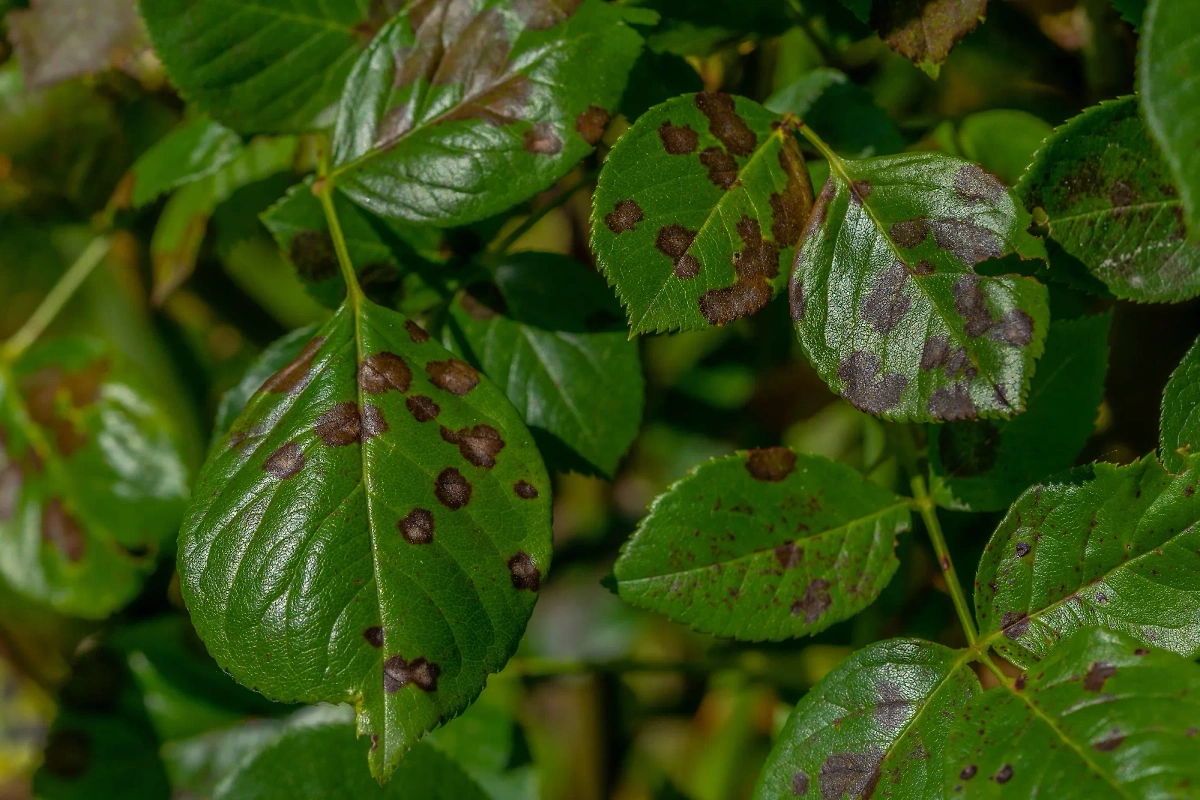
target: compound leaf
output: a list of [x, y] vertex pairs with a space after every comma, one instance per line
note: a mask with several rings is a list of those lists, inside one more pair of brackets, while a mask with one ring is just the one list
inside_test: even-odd
[[899, 566], [894, 551], [896, 536], [909, 528], [911, 519], [907, 501], [865, 480], [858, 472], [823, 457], [799, 454], [788, 448], [780, 447], [738, 453], [705, 462], [658, 497], [613, 568], [619, 595], [633, 605], [657, 611], [704, 632], [751, 641], [778, 640], [814, 633], [861, 611], [879, 595]]
[[363, 207], [383, 217], [447, 226], [482, 220], [527, 199], [562, 177], [598, 143], [625, 88], [627, 76], [641, 50], [642, 38], [627, 23], [652, 21], [652, 13], [596, 0], [501, 0], [479, 10], [474, 0], [417, 0], [383, 29], [354, 66], [342, 98], [333, 143], [334, 175], [338, 188]]
[[132, 197], [133, 207], [140, 207], [152, 201], [162, 194], [212, 174], [238, 156], [243, 150], [241, 139], [237, 134], [220, 124], [204, 117], [198, 117], [177, 128], [158, 141], [136, 161], [131, 170], [135, 179]]
[[1136, 97], [1130, 96], [1094, 106], [1058, 128], [1046, 141], [1018, 186], [1018, 193], [1029, 209], [1042, 209], [1048, 217], [1050, 240], [1077, 259], [1117, 297], [1143, 302], [1175, 302], [1200, 294], [1200, 246], [1186, 241], [1181, 202], [1167, 166], [1152, 142], [1138, 111]]
[[180, 536], [180, 583], [198, 632], [218, 662], [240, 681], [276, 700], [355, 703], [360, 733], [372, 736], [371, 769], [385, 776], [422, 734], [462, 711], [480, 692], [488, 674], [499, 670], [517, 647], [550, 559], [550, 485], [539, 455], [517, 412], [496, 386], [442, 348], [412, 321], [363, 299], [341, 306], [292, 362], [268, 378], [209, 457]]
[[154, 565], [157, 550], [175, 534], [187, 502], [189, 478], [172, 412], [102, 346], [89, 340], [60, 339], [33, 348], [11, 365], [0, 368], [0, 576], [18, 592], [69, 615], [101, 619], [131, 600]]
[[624, 304], [634, 333], [698, 328], [724, 324], [761, 310], [782, 287], [812, 201], [811, 186], [795, 139], [774, 113], [745, 98], [708, 92], [676, 98], [650, 110], [618, 141], [604, 166], [595, 195], [592, 218], [592, 248], [598, 263]]
[[848, 657], [800, 700], [779, 736], [761, 774], [754, 795], [755, 800], [781, 800], [804, 796], [827, 798], [870, 797], [878, 785], [881, 796], [919, 800], [940, 796], [946, 736], [954, 716], [981, 690], [965, 651], [954, 651], [940, 645], [916, 639], [895, 639], [871, 644]]
[[1063, 642], [1038, 664], [1036, 671], [979, 694], [955, 715], [946, 749], [943, 797], [1050, 797], [1072, 800], [1184, 797], [1192, 793], [1187, 787], [1200, 781], [1200, 765], [1195, 757], [1196, 720], [1200, 718], [1200, 668], [1175, 654], [1143, 647], [1130, 637], [1094, 628], [1081, 630]]
[[1168, 471], [1176, 475], [1188, 469], [1188, 454], [1200, 451], [1200, 339], [1189, 350], [1169, 380], [1163, 396], [1160, 429], [1160, 442], [1159, 457]]
[[810, 215], [790, 287], [792, 313], [800, 340], [821, 377], [856, 408], [885, 418], [912, 421], [947, 421], [1011, 415], [1022, 411], [1035, 360], [1041, 354], [1048, 328], [1047, 289], [1033, 279], [1014, 275], [984, 276], [973, 271], [976, 263], [1014, 253], [1024, 258], [1044, 255], [1040, 242], [1025, 231], [1031, 219], [1000, 181], [976, 165], [937, 153], [914, 153], [847, 162], [831, 154], [831, 173]]
[[1194, 457], [1183, 476], [1171, 476], [1152, 455], [1124, 468], [1104, 463], [1074, 470], [1029, 490], [1014, 504], [987, 544], [977, 574], [974, 599], [982, 636], [1012, 662], [1023, 666], [1046, 655], [1060, 639], [1087, 625], [1100, 625], [1146, 643], [1194, 658], [1200, 651], [1200, 529], [1200, 499], [1195, 492], [1200, 475], [1200, 459]]
[[459, 352], [502, 387], [524, 419], [550, 466], [564, 471], [576, 470], [610, 477], [639, 430], [643, 403], [643, 382], [638, 344], [629, 338], [620, 317], [620, 309], [602, 278], [572, 259], [548, 253], [521, 253], [510, 256], [495, 269], [493, 281], [478, 281], [459, 293], [451, 307], [445, 331], [446, 345]]

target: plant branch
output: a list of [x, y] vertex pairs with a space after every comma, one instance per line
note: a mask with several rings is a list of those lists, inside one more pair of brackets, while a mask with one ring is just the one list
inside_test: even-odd
[[928, 494], [924, 477], [915, 474], [910, 481], [916, 507], [919, 511], [923, 520], [960, 622], [970, 646], [975, 647], [978, 635], [964, 592], [949, 554], [948, 549], [937, 515], [936, 506]]

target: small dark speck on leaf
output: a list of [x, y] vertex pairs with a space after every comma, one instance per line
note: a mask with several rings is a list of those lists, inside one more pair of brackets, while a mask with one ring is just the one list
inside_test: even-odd
[[810, 784], [810, 780], [808, 774], [802, 770], [797, 770], [792, 777], [791, 785], [793, 796], [797, 797], [801, 797], [807, 794]]
[[1100, 692], [1108, 679], [1116, 674], [1117, 670], [1116, 666], [1102, 661], [1091, 662], [1088, 670], [1083, 680], [1083, 686], [1084, 690], [1094, 692]]
[[620, 201], [616, 203], [613, 211], [605, 215], [604, 219], [605, 223], [612, 233], [618, 235], [630, 231], [635, 231], [638, 224], [644, 220], [644, 214], [641, 207], [636, 201], [630, 199]]
[[1031, 546], [1025, 542], [1017, 542], [1015, 546], [1015, 551], [1018, 558], [1024, 558], [1031, 550]]
[[435, 520], [432, 514], [429, 510], [421, 508], [413, 508], [398, 524], [398, 528], [404, 537], [410, 544], [419, 545], [431, 543], [433, 539]]
[[305, 463], [305, 456], [299, 445], [295, 442], [288, 442], [277, 449], [264, 461], [264, 470], [275, 478], [284, 479], [291, 478], [300, 472]]
[[372, 626], [365, 629], [363, 633], [364, 638], [372, 647], [381, 648], [384, 643], [384, 632], [382, 626]]
[[1006, 783], [1013, 776], [1013, 767], [1009, 764], [1004, 764], [997, 772], [994, 777], [995, 781], [1000, 784]]
[[530, 483], [524, 480], [519, 480], [514, 485], [514, 493], [519, 497], [523, 499], [536, 499], [539, 495], [538, 489]]
[[510, 573], [513, 586], [519, 590], [528, 590], [536, 592], [540, 589], [540, 573], [530, 556], [521, 550], [508, 559], [507, 563]]
[[778, 482], [783, 480], [795, 470], [796, 454], [788, 447], [773, 447], [753, 450], [749, 451], [745, 466], [747, 470], [754, 479], [767, 482]]
[[576, 119], [576, 132], [590, 145], [595, 146], [602, 138], [610, 120], [610, 113], [604, 108], [591, 104], [585, 111], [580, 113]]
[[404, 326], [410, 337], [413, 342], [418, 344], [426, 342], [429, 338], [429, 334], [413, 320], [406, 320]]
[[435, 481], [435, 495], [442, 504], [454, 511], [467, 505], [470, 501], [472, 493], [472, 485], [468, 482], [457, 468], [449, 467], [440, 472]]
[[976, 764], [970, 763], [960, 771], [960, 779], [965, 781], [974, 778], [978, 771], [978, 768]]
[[407, 398], [406, 402], [406, 406], [409, 411], [418, 422], [426, 422], [436, 418], [440, 411], [440, 407], [431, 398], [421, 395], [415, 395]]
[[438, 678], [441, 671], [440, 667], [423, 657], [419, 657], [410, 662], [397, 654], [385, 660], [383, 668], [383, 681], [385, 693], [391, 694], [410, 684], [427, 693], [436, 691]]
[[663, 122], [658, 130], [659, 136], [667, 153], [673, 155], [687, 155], [693, 153], [698, 146], [698, 136], [692, 128], [686, 125], [680, 126], [673, 125], [669, 120]]

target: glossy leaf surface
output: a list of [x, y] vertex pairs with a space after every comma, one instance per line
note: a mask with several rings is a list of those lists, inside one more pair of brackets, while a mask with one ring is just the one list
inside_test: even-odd
[[1042, 208], [1049, 217], [1050, 239], [1079, 261], [1117, 297], [1144, 302], [1175, 302], [1200, 294], [1200, 246], [1186, 241], [1181, 202], [1167, 165], [1152, 142], [1139, 113], [1136, 99], [1132, 96], [1096, 105], [1058, 128], [1045, 143], [1019, 185], [1018, 193], [1030, 209]]
[[1051, 322], [1045, 353], [1031, 382], [1026, 411], [1010, 420], [986, 420], [955, 422], [930, 430], [929, 458], [933, 486], [930, 492], [941, 505], [965, 510], [996, 511], [1005, 509], [1029, 486], [1071, 466], [1093, 431], [1098, 410], [1104, 394], [1111, 313], [1084, 318]]
[[638, 342], [630, 339], [620, 317], [620, 309], [602, 278], [570, 258], [546, 253], [520, 253], [509, 256], [494, 272], [495, 281], [478, 281], [457, 295], [444, 328], [447, 346], [462, 354], [501, 387], [522, 416], [551, 467], [610, 476], [638, 432], [644, 397]]
[[477, 221], [506, 209], [549, 187], [589, 152], [600, 139], [625, 88], [627, 76], [641, 49], [642, 37], [627, 23], [653, 21], [647, 12], [596, 0], [504, 0], [481, 7], [472, 0], [417, 0], [383, 29], [354, 66], [341, 100], [333, 143], [333, 174], [339, 188], [365, 209], [387, 218], [447, 226]]
[[188, 495], [188, 478], [175, 421], [160, 399], [101, 346], [89, 341], [64, 339], [47, 343], [27, 352], [14, 366], [0, 368], [0, 575], [16, 591], [72, 616], [103, 618], [132, 599], [153, 567], [157, 550], [176, 533]]
[[372, 772], [384, 776], [424, 732], [460, 713], [511, 655], [525, 626], [550, 559], [550, 485], [537, 450], [516, 411], [498, 388], [442, 348], [412, 321], [364, 300], [341, 307], [291, 363], [269, 377], [210, 456], [181, 534], [180, 569], [183, 593], [198, 631], [217, 661], [240, 681], [277, 700], [350, 702], [358, 708], [359, 730], [377, 743], [370, 753]]
[[739, 453], [703, 463], [657, 498], [613, 568], [620, 597], [633, 605], [657, 611], [704, 632], [746, 640], [778, 640], [814, 633], [854, 614], [873, 602], [899, 566], [894, 551], [896, 536], [911, 526], [907, 501], [867, 481], [856, 471], [827, 459], [780, 447]]
[[934, 153], [914, 153], [856, 161], [837, 160], [809, 218], [790, 287], [791, 308], [799, 338], [822, 378], [856, 408], [885, 418], [912, 421], [947, 421], [1011, 415], [1022, 411], [1035, 360], [1041, 354], [1048, 328], [1047, 289], [1032, 279], [1014, 275], [984, 276], [973, 271], [976, 264], [1010, 254], [1033, 258], [1041, 254], [1041, 243], [1026, 232], [1030, 219], [1000, 181], [974, 164]]
[[761, 310], [783, 286], [813, 195], [802, 157], [791, 132], [777, 124], [780, 117], [751, 101], [713, 92], [679, 97], [648, 111], [621, 137], [606, 162], [593, 200], [592, 249], [600, 266], [625, 306], [633, 332], [684, 330], [724, 324]]
[[895, 639], [869, 645], [848, 657], [800, 700], [780, 734], [761, 774], [754, 794], [755, 800], [779, 800], [808, 796], [824, 798], [859, 797], [911, 798], [917, 800], [940, 796], [946, 737], [952, 720], [981, 689], [963, 651], [957, 652], [937, 644], [915, 639]]
[[1047, 654], [1059, 640], [1087, 625], [1100, 625], [1152, 645], [1193, 657], [1200, 653], [1200, 609], [1195, 600], [1200, 587], [1200, 502], [1196, 492], [1200, 469], [1196, 460], [1183, 476], [1170, 476], [1153, 455], [1124, 468], [1102, 463], [1074, 470], [1027, 491], [1012, 507], [985, 549], [976, 578], [975, 603], [982, 638], [989, 639], [1008, 660], [1025, 665]]
[[1168, 471], [1174, 474], [1182, 473], [1188, 466], [1187, 454], [1200, 452], [1200, 339], [1189, 350], [1169, 380], [1163, 395], [1160, 429], [1160, 442], [1159, 457]]
[[1030, 672], [1013, 682], [981, 693], [956, 715], [948, 742], [944, 777], [945, 797], [1052, 797], [1064, 800], [1190, 797], [1200, 779], [1200, 763], [1196, 758], [1196, 723], [1200, 716], [1200, 667], [1174, 654], [1140, 646], [1136, 640], [1098, 629], [1086, 629], [1065, 640]]
[[206, 117], [198, 117], [177, 128], [154, 144], [131, 168], [135, 179], [132, 197], [133, 207], [140, 207], [152, 201], [162, 194], [211, 174], [238, 156], [243, 150], [241, 139], [236, 133]]

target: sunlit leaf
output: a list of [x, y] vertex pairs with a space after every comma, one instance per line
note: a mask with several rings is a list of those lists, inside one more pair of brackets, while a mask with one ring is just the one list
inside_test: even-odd
[[133, 207], [139, 207], [152, 201], [162, 194], [212, 174], [238, 156], [243, 150], [241, 139], [233, 132], [218, 123], [203, 117], [198, 117], [176, 129], [153, 145], [131, 168], [135, 179], [132, 197]]
[[1200, 340], [1189, 350], [1169, 380], [1163, 396], [1161, 417], [1159, 457], [1169, 472], [1177, 474], [1188, 469], [1188, 459], [1183, 453], [1200, 453]]

